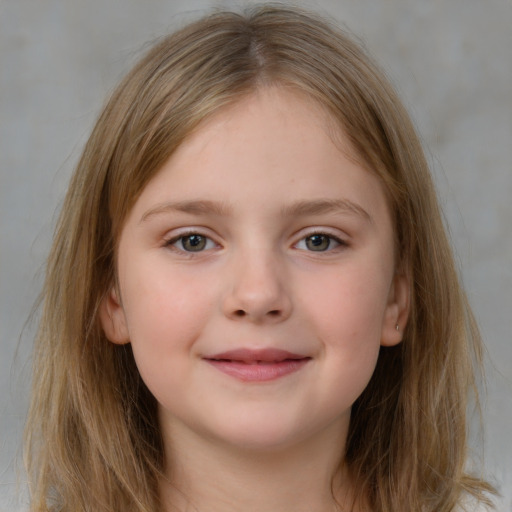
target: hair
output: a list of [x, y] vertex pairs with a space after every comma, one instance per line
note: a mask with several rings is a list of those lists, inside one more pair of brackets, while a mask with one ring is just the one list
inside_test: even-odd
[[158, 481], [163, 469], [163, 445], [158, 425], [156, 402], [140, 378], [130, 347], [108, 342], [98, 320], [98, 306], [116, 280], [116, 246], [125, 218], [142, 190], [177, 148], [206, 118], [260, 88], [271, 85], [291, 88], [324, 108], [338, 128], [345, 131], [364, 166], [382, 180], [394, 220], [399, 269], [410, 277], [411, 312], [401, 345], [382, 347], [371, 382], [353, 405], [346, 452], [340, 454], [354, 478], [357, 495], [366, 498], [372, 511], [452, 511], [466, 493], [487, 503], [491, 485], [466, 473], [468, 388], [476, 391], [475, 368], [481, 365], [481, 340], [459, 281], [425, 157], [412, 123], [388, 81], [360, 46], [343, 32], [311, 14], [290, 7], [260, 6], [243, 14], [216, 12], [158, 41], [117, 87], [98, 119], [73, 176], [56, 229], [53, 245], [48, 261], [41, 320], [35, 346], [32, 400], [26, 428], [26, 466], [30, 478], [32, 511], [159, 511]]

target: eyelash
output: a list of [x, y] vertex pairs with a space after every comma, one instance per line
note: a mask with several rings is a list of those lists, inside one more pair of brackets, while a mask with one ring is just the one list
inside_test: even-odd
[[[314, 237], [324, 237], [328, 240], [328, 244], [325, 249], [321, 249], [317, 251], [305, 249], [308, 252], [330, 252], [348, 246], [347, 242], [340, 238], [330, 233], [320, 230], [309, 233], [301, 238], [298, 243], [294, 244], [295, 249], [303, 241], [306, 245], [308, 239], [312, 239]], [[337, 244], [335, 247], [331, 247], [333, 241]]]
[[[214, 248], [207, 245], [210, 244], [218, 245], [210, 237], [205, 235], [198, 231], [190, 231], [188, 232], [182, 233], [165, 241], [164, 246], [172, 249], [178, 252], [191, 255], [196, 252], [199, 253]], [[294, 248], [308, 252], [330, 252], [348, 246], [347, 242], [340, 238], [324, 231], [314, 231], [300, 238], [298, 242], [294, 244]], [[308, 249], [306, 244], [306, 249], [301, 249], [298, 247], [301, 242], [307, 243], [308, 239], [310, 240], [314, 237], [325, 237], [328, 241], [327, 247], [326, 247], [317, 251]], [[192, 250], [187, 250], [183, 245], [185, 239], [194, 237], [197, 237], [204, 241], [205, 246], [196, 251]], [[181, 248], [174, 246], [181, 240]], [[336, 245], [335, 247], [331, 247], [333, 241]]]
[[[164, 246], [172, 249], [178, 252], [188, 254], [194, 254], [194, 252], [203, 252], [206, 248], [196, 251], [190, 250], [186, 250], [183, 246], [184, 241], [188, 238], [196, 237], [200, 238], [205, 241], [205, 244], [212, 243], [215, 245], [217, 245], [211, 238], [205, 235], [198, 231], [193, 230], [180, 234], [165, 241]], [[174, 245], [181, 241], [182, 248], [179, 248]], [[213, 248], [209, 247], [205, 250]]]

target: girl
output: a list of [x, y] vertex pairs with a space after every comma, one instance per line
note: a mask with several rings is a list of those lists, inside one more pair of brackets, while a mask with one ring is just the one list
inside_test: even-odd
[[231, 13], [214, 14], [162, 40], [128, 74], [107, 104], [87, 144], [69, 188], [49, 260], [42, 317], [35, 352], [34, 389], [27, 430], [27, 468], [31, 477], [32, 511], [252, 511], [450, 511], [462, 508], [468, 496], [486, 504], [490, 485], [465, 473], [467, 389], [474, 388], [472, 361], [480, 362], [481, 348], [477, 329], [459, 284], [424, 156], [407, 114], [381, 73], [357, 45], [321, 19], [290, 8], [261, 7], [244, 16]]

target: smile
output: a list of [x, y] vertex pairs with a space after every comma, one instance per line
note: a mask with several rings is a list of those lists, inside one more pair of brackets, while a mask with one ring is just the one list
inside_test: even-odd
[[311, 359], [311, 357], [292, 353], [278, 349], [264, 349], [258, 350], [240, 349], [230, 351], [203, 358], [207, 362], [220, 371], [239, 380], [249, 382], [259, 382], [275, 380], [290, 374], [294, 373], [304, 367]]

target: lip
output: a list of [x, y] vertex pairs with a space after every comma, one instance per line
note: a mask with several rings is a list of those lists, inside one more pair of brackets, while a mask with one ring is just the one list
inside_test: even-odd
[[289, 375], [298, 371], [306, 365], [311, 359], [311, 357], [282, 350], [273, 348], [252, 350], [243, 348], [224, 352], [203, 358], [204, 360], [223, 373], [242, 381], [249, 382], [261, 382], [275, 380]]

